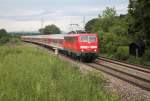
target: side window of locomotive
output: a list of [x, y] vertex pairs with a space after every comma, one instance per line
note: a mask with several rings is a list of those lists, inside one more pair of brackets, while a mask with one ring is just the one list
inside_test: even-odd
[[73, 36], [71, 39], [71, 42], [75, 42], [76, 40], [75, 36], [74, 38]]
[[96, 36], [89, 36], [89, 42], [96, 42]]
[[68, 37], [64, 37], [65, 41], [68, 41]]
[[80, 41], [83, 42], [88, 42], [88, 36], [80, 36]]
[[76, 38], [75, 40], [75, 37], [65, 37], [65, 40], [69, 42], [75, 42]]

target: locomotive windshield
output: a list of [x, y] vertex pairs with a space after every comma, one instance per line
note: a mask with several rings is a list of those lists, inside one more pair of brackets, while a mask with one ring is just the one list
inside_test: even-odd
[[95, 42], [96, 40], [96, 36], [80, 36], [80, 41], [83, 42]]

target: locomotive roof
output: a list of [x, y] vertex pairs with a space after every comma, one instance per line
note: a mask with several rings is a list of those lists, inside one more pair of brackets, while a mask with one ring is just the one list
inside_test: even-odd
[[80, 34], [81, 33], [77, 34], [68, 34], [65, 36], [86, 36], [93, 35], [97, 35], [92, 33], [88, 33], [82, 34], [84, 33]]

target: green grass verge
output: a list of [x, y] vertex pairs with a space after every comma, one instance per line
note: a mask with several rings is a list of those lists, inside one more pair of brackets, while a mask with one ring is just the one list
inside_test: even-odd
[[102, 77], [99, 73], [91, 72], [87, 74], [81, 74], [79, 70], [76, 66], [71, 65], [71, 64], [59, 59], [55, 56], [38, 48], [34, 48], [30, 46], [22, 45], [18, 45], [14, 46], [0, 46], [0, 101], [118, 101], [119, 99], [117, 96], [109, 92], [104, 89], [104, 81]]

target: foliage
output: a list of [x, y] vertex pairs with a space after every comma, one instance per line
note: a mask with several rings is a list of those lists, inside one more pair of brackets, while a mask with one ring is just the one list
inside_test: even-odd
[[112, 33], [120, 35], [118, 34], [122, 34], [121, 35], [127, 34], [128, 30], [128, 22], [127, 18], [128, 19], [127, 15], [123, 15], [117, 16], [117, 14], [115, 8], [111, 8], [107, 7], [106, 8], [103, 12], [101, 17], [101, 15], [99, 15], [99, 18], [93, 19], [88, 22], [85, 27], [85, 29], [91, 32], [96, 32], [100, 31]]
[[102, 31], [107, 32], [108, 32], [110, 27], [113, 25], [113, 20], [114, 22], [113, 18], [106, 17], [108, 18], [104, 18], [100, 20], [100, 27]]
[[[118, 47], [121, 46], [127, 46], [131, 43], [131, 39], [124, 35], [123, 37], [123, 35], [119, 35], [111, 33], [107, 33], [102, 32], [98, 33], [101, 35], [99, 35], [100, 39], [99, 37], [100, 41], [100, 44], [99, 42], [100, 46], [100, 53], [106, 53], [107, 51], [108, 54], [112, 54], [116, 52]], [[100, 33], [103, 33], [102, 36]]]
[[107, 8], [103, 11], [102, 16], [104, 18], [111, 17], [115, 17], [117, 14], [115, 8], [113, 8], [105, 7]]
[[93, 28], [93, 27], [98, 20], [96, 17], [95, 19], [93, 19], [87, 22], [85, 26], [85, 30], [88, 32], [91, 32]]
[[117, 59], [123, 60], [127, 60], [129, 57], [129, 47], [127, 46], [119, 46], [115, 55]]
[[127, 35], [128, 33], [128, 23], [127, 19], [128, 19], [127, 15], [121, 15], [116, 17], [115, 17], [114, 21], [113, 26], [112, 26], [109, 28], [109, 32], [112, 33], [119, 35]]
[[130, 56], [128, 60], [129, 63], [138, 64], [143, 64], [143, 62], [142, 58], [137, 57], [133, 56]]
[[7, 31], [4, 29], [0, 29], [0, 33], [3, 34], [7, 34]]
[[56, 25], [52, 24], [53, 25], [48, 25], [43, 29], [39, 29], [39, 31], [43, 34], [60, 34], [62, 32], [60, 30]]
[[143, 56], [143, 59], [147, 61], [150, 61], [150, 50], [146, 50]]
[[106, 37], [105, 42], [104, 41], [106, 51], [108, 54], [116, 52], [117, 48], [117, 45], [118, 41], [116, 44], [117, 38], [118, 37], [114, 34], [108, 33], [104, 36]]
[[17, 35], [11, 35], [9, 32], [9, 35], [5, 29], [0, 29], [0, 45], [13, 44], [20, 44], [20, 37]]
[[9, 42], [10, 38], [10, 36], [5, 29], [0, 29], [0, 46], [1, 44], [5, 44], [5, 43]]
[[99, 19], [100, 26], [102, 31], [107, 32], [108, 32], [110, 27], [113, 25], [116, 14], [116, 12], [115, 8], [111, 8], [107, 7], [106, 8], [103, 12], [101, 17], [99, 14], [99, 17], [100, 21]]
[[128, 9], [129, 15], [129, 31], [135, 38], [136, 36], [136, 40], [145, 40], [147, 44], [147, 46], [150, 50], [150, 28], [149, 30], [150, 26], [150, 23], [147, 22], [150, 22], [150, 2], [147, 0], [130, 0], [129, 5], [129, 11]]
[[104, 90], [103, 86], [104, 86], [105, 82], [101, 74], [96, 72], [90, 72], [86, 74], [81, 74], [81, 73], [77, 67], [70, 63], [65, 62], [57, 57], [44, 51], [39, 48], [33, 48], [30, 46], [23, 45], [17, 46], [1, 46], [0, 49], [0, 93], [0, 101], [119, 101], [118, 97]]
[[[150, 63], [149, 55], [150, 45], [150, 23], [147, 22], [150, 22], [150, 1], [146, 0], [129, 0], [129, 5], [128, 14], [118, 16], [116, 13], [115, 8], [106, 8], [101, 15], [99, 13], [98, 20], [92, 23], [90, 27], [90, 31], [93, 32], [103, 32], [103, 36], [99, 35], [100, 37], [100, 44], [99, 42], [100, 50], [100, 54], [107, 54], [107, 56], [115, 57], [119, 59], [128, 59], [128, 61], [132, 61], [131, 62], [140, 64], [149, 65]], [[142, 40], [145, 44], [146, 42], [147, 49], [145, 52], [145, 53], [142, 58], [138, 58], [132, 57], [133, 56], [128, 57], [128, 49], [123, 49], [118, 47], [126, 46], [130, 46], [128, 45], [133, 42], [138, 42]], [[124, 51], [126, 52], [124, 55]]]
[[9, 42], [10, 38], [9, 40], [9, 37], [4, 36], [6, 37], [1, 37], [0, 40], [0, 44], [4, 44], [8, 42]]
[[[123, 55], [120, 53], [125, 51], [127, 52], [129, 51], [128, 50], [127, 48], [126, 50], [123, 48], [124, 49], [120, 48], [117, 47], [128, 46], [132, 41], [132, 37], [131, 39], [129, 35], [128, 34], [128, 25], [129, 27], [128, 21], [128, 17], [129, 19], [128, 15], [123, 15], [117, 16], [117, 14], [115, 8], [111, 8], [107, 7], [106, 8], [103, 12], [101, 16], [100, 14], [98, 20], [94, 22], [93, 20], [95, 19], [91, 20], [92, 21], [93, 21], [91, 25], [91, 26], [87, 24], [91, 24], [90, 23], [86, 24], [91, 28], [90, 30], [93, 32], [101, 32], [104, 34], [102, 35], [98, 35], [100, 36], [99, 40], [100, 38], [100, 53], [114, 54], [117, 53], [117, 57], [118, 57], [122, 58], [122, 57], [124, 58], [123, 59], [127, 57], [127, 56], [121, 56]], [[118, 50], [118, 54], [117, 52]], [[128, 54], [129, 55], [128, 53], [126, 55]]]

